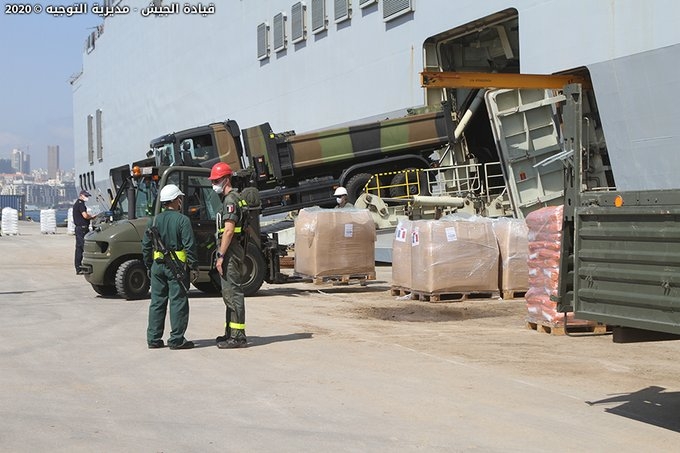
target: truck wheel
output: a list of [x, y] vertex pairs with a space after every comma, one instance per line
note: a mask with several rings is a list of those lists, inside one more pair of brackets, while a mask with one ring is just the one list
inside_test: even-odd
[[115, 296], [117, 295], [117, 291], [115, 286], [111, 285], [99, 285], [91, 284], [91, 285], [95, 292], [102, 296], [108, 297]]
[[148, 297], [150, 284], [145, 265], [139, 259], [133, 259], [122, 263], [116, 272], [115, 285], [117, 291], [119, 295], [127, 300], [131, 300], [142, 299]]
[[360, 173], [351, 177], [347, 183], [346, 187], [348, 194], [348, 198], [351, 203], [355, 203], [357, 199], [364, 191], [365, 186], [369, 181], [373, 175], [366, 173]]
[[249, 242], [248, 245], [244, 263], [246, 270], [243, 288], [245, 296], [251, 296], [255, 295], [262, 285], [266, 272], [266, 264], [262, 253], [254, 243]]
[[[394, 198], [403, 197], [407, 195], [413, 196], [414, 195], [427, 195], [427, 183], [425, 174], [423, 172], [420, 176], [419, 184], [417, 186], [415, 183], [415, 172], [409, 173], [409, 185], [407, 189], [404, 185], [406, 182], [406, 175], [403, 173], [399, 173], [393, 177], [390, 185], [400, 187], [391, 187], [389, 193], [390, 197]], [[411, 171], [415, 169], [407, 169]]]

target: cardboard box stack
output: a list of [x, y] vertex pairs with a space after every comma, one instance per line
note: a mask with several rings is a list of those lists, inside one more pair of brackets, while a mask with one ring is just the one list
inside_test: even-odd
[[498, 243], [500, 254], [500, 289], [503, 294], [510, 293], [526, 292], [529, 288], [528, 247], [528, 227], [523, 219], [499, 218], [493, 221], [493, 227]]
[[499, 252], [491, 220], [479, 216], [466, 217], [451, 215], [438, 220], [417, 221], [413, 222], [412, 243], [412, 289], [417, 292], [442, 294], [451, 293], [498, 292], [498, 274]]
[[[550, 300], [550, 296], [558, 294], [562, 233], [563, 206], [549, 206], [530, 213], [525, 219], [528, 229], [529, 251], [529, 288], [525, 297], [527, 305], [527, 321], [543, 325], [556, 326], [564, 326], [564, 314], [557, 311], [557, 303]], [[570, 325], [586, 325], [595, 324], [588, 321], [573, 319], [573, 313], [568, 313], [568, 321]]]
[[295, 261], [294, 270], [298, 274], [314, 277], [356, 275], [375, 275], [375, 244], [376, 238], [375, 223], [369, 211], [364, 209], [333, 209], [307, 208], [301, 210], [295, 222]]
[[411, 254], [413, 237], [413, 221], [408, 220], [404, 220], [399, 222], [395, 230], [395, 235], [393, 240], [392, 255], [392, 285], [397, 288], [404, 289], [412, 289], [412, 269], [411, 262], [412, 258]]

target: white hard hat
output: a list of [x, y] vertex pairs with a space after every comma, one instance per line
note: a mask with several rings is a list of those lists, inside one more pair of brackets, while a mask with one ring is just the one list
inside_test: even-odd
[[348, 194], [347, 190], [343, 187], [339, 187], [335, 190], [334, 195], [335, 197], [339, 196], [348, 195]]
[[185, 195], [181, 191], [175, 184], [169, 184], [161, 189], [160, 196], [160, 202], [166, 202], [171, 201], [175, 199], [180, 196]]

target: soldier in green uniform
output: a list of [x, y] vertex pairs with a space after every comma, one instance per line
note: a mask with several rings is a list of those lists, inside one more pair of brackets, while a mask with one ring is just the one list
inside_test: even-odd
[[212, 181], [214, 191], [220, 194], [223, 203], [221, 211], [218, 216], [218, 242], [216, 268], [221, 278], [222, 295], [226, 308], [225, 334], [216, 338], [217, 347], [223, 349], [240, 348], [246, 346], [247, 342], [245, 331], [245, 303], [243, 286], [243, 268], [244, 250], [240, 240], [242, 234], [248, 234], [242, 230], [243, 224], [245, 203], [231, 185], [232, 170], [228, 164], [220, 162], [212, 167], [209, 179]]
[[[151, 300], [149, 308], [147, 335], [147, 342], [149, 349], [164, 348], [163, 336], [166, 312], [169, 303], [169, 310], [171, 329], [170, 336], [167, 342], [170, 349], [191, 349], [195, 344], [184, 337], [188, 325], [189, 311], [188, 296], [180, 283], [164, 261], [164, 255], [159, 251], [154, 249], [154, 243], [148, 229], [155, 225], [159, 231], [162, 242], [167, 250], [173, 250], [179, 265], [195, 269], [197, 265], [197, 259], [194, 235], [189, 218], [181, 212], [183, 194], [175, 184], [168, 184], [160, 191], [160, 200], [165, 210], [150, 220], [142, 242], [143, 260], [150, 272], [151, 286]], [[185, 287], [189, 286], [188, 278], [184, 283]]]

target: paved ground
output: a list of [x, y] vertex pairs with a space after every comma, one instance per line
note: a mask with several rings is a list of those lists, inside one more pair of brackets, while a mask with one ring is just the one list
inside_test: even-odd
[[476, 300], [443, 304], [399, 300], [389, 294], [390, 268], [378, 268], [378, 280], [365, 288], [306, 284], [264, 287], [260, 296], [247, 299], [248, 349], [228, 351], [215, 348], [213, 339], [223, 328], [224, 307], [220, 298], [193, 293], [188, 337], [200, 347], [187, 351], [148, 350], [144, 341], [148, 302], [101, 298], [72, 269], [74, 238], [60, 229], [56, 235], [41, 235], [37, 224], [20, 223], [20, 236], [0, 237], [0, 451], [105, 452], [146, 451], [150, 452], [427, 451], [541, 452], [546, 451], [676, 451], [680, 433], [680, 342], [614, 345], [609, 336], [558, 337], [525, 329], [523, 301]]

